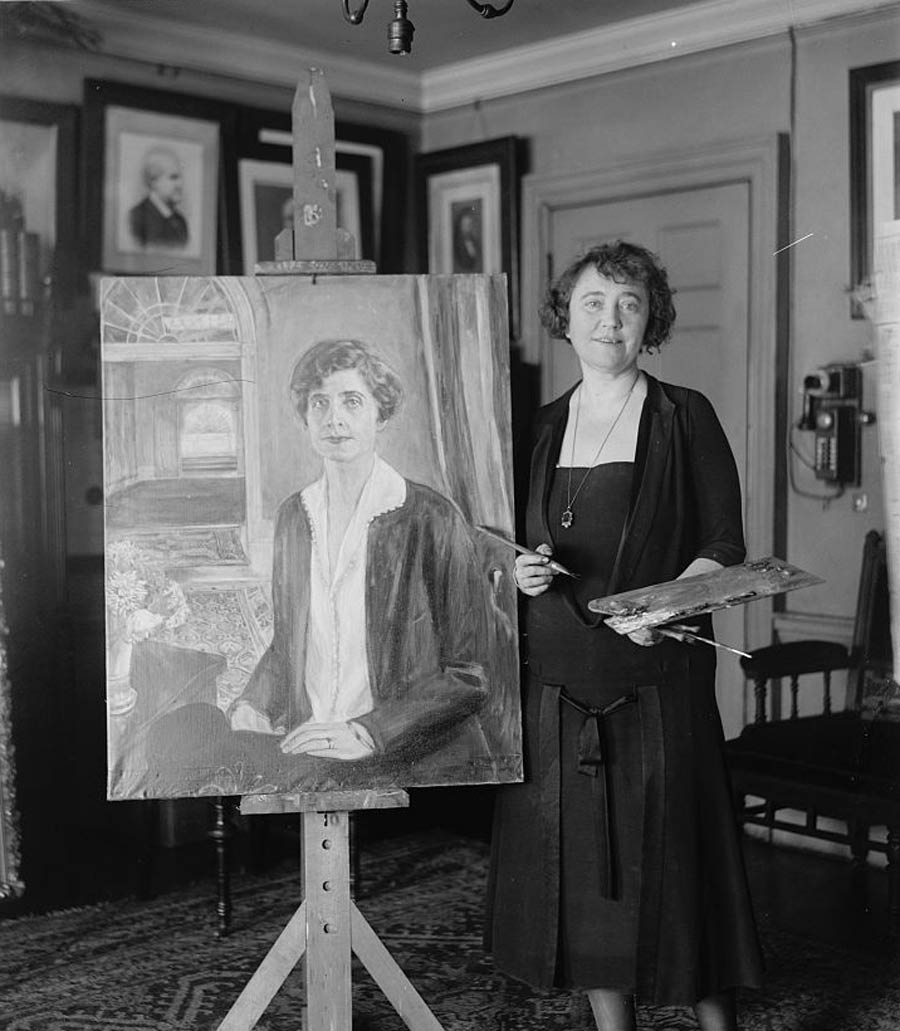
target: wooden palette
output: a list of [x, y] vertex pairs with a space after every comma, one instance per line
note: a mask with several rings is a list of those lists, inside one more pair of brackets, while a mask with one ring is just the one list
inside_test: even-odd
[[760, 598], [822, 583], [823, 579], [772, 556], [750, 561], [706, 574], [652, 585], [590, 601], [588, 607], [590, 611], [610, 615], [604, 622], [618, 633], [625, 634], [733, 606], [747, 603]]

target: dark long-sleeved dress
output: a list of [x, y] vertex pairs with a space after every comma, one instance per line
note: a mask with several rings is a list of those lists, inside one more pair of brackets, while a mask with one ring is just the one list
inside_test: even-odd
[[[499, 969], [537, 986], [572, 986], [634, 992], [647, 1003], [688, 1005], [727, 988], [760, 984], [761, 962], [721, 745], [723, 737], [714, 691], [714, 650], [667, 641], [646, 649], [609, 630], [585, 608], [588, 598], [673, 579], [697, 556], [733, 565], [744, 557], [739, 481], [727, 441], [709, 402], [698, 392], [665, 384], [649, 376], [634, 464], [616, 463], [593, 470], [574, 506], [576, 524], [568, 531], [558, 524], [567, 470], [557, 470], [571, 392], [541, 410], [536, 427], [527, 518], [528, 544], [553, 542], [560, 554], [588, 571], [581, 587], [559, 576], [547, 593], [526, 602], [525, 783], [501, 788], [497, 802], [485, 940]], [[708, 617], [700, 632], [712, 633]], [[585, 470], [574, 470], [575, 487]]]

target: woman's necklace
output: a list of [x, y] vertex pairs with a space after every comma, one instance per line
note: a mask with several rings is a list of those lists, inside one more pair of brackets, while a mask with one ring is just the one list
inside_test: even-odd
[[607, 442], [624, 412], [640, 376], [638, 372], [621, 407], [588, 466], [587, 470], [573, 494], [571, 489], [572, 483], [572, 470], [574, 459], [581, 400], [581, 387], [579, 390], [575, 421], [573, 431], [570, 464], [568, 470], [568, 474], [566, 498], [566, 507], [562, 514], [561, 521], [562, 527], [567, 529], [572, 526], [574, 519], [572, 508], [578, 495], [599, 458]]

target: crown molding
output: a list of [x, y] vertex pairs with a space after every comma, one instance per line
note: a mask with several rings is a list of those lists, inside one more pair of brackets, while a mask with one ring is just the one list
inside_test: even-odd
[[201, 27], [184, 22], [128, 10], [126, 2], [112, 5], [94, 0], [79, 0], [78, 12], [103, 34], [100, 52], [113, 56], [168, 66], [206, 72], [295, 89], [302, 70], [312, 66], [326, 69], [329, 88], [334, 96], [421, 111], [421, 80], [417, 73], [372, 62], [358, 61], [254, 36]]
[[896, 0], [728, 0], [705, 0], [668, 12], [630, 19], [588, 31], [550, 38], [540, 43], [501, 50], [485, 57], [444, 65], [421, 74], [379, 63], [355, 60], [244, 34], [205, 28], [128, 9], [128, 4], [101, 0], [78, 0], [78, 11], [103, 34], [102, 52], [110, 55], [294, 88], [302, 69], [310, 66], [325, 67], [331, 94], [426, 114], [483, 100], [508, 96], [726, 46], [752, 41], [843, 16], [867, 14], [899, 5]]
[[445, 65], [424, 73], [421, 80], [421, 110], [426, 113], [552, 86], [695, 53], [772, 36], [832, 18], [866, 13], [898, 5], [893, 0], [750, 0], [705, 0], [670, 12], [626, 20], [589, 31], [551, 38], [541, 43], [503, 50], [488, 57]]

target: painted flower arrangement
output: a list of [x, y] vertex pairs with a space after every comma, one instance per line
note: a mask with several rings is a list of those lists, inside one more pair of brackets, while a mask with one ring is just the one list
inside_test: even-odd
[[106, 603], [110, 621], [111, 634], [119, 640], [130, 643], [144, 640], [161, 627], [171, 629], [184, 624], [190, 612], [181, 585], [167, 576], [159, 560], [126, 538], [111, 544], [106, 551]]

